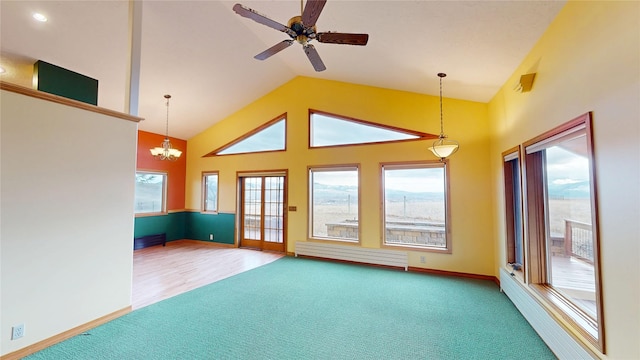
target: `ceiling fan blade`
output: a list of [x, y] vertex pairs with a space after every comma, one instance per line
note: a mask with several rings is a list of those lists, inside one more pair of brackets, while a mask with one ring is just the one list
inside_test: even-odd
[[279, 43], [278, 43], [270, 48], [255, 56], [254, 57], [255, 59], [260, 60], [264, 60], [281, 51], [289, 47], [293, 42], [293, 40], [285, 40]]
[[316, 38], [318, 42], [327, 43], [341, 44], [356, 45], [366, 45], [368, 41], [368, 34], [355, 34], [349, 33], [327, 32], [318, 33]]
[[239, 15], [253, 20], [259, 23], [277, 30], [288, 34], [293, 37], [298, 36], [295, 32], [288, 27], [273, 20], [263, 15], [252, 9], [238, 3], [233, 6], [233, 10]]
[[315, 26], [315, 24], [327, 0], [307, 0], [307, 1], [302, 14], [302, 21], [305, 27], [308, 28]]
[[314, 47], [313, 45], [307, 44], [308, 45], [304, 46], [304, 51], [314, 68], [317, 72], [320, 72], [326, 70], [326, 67], [322, 61], [318, 53]]

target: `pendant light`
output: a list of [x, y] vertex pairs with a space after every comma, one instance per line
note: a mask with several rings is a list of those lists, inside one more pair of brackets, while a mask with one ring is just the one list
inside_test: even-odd
[[175, 161], [181, 156], [182, 152], [176, 149], [173, 149], [169, 139], [168, 133], [169, 115], [169, 100], [172, 96], [167, 94], [163, 96], [166, 100], [167, 113], [166, 118], [166, 135], [161, 147], [156, 147], [149, 150], [154, 158], [158, 160], [164, 160]]
[[439, 161], [443, 161], [457, 151], [459, 147], [459, 143], [456, 141], [447, 139], [447, 137], [444, 133], [443, 126], [443, 111], [442, 82], [442, 78], [446, 77], [446, 73], [438, 73], [437, 75], [440, 79], [440, 125], [441, 131], [438, 140], [435, 141], [432, 146], [428, 148], [431, 152], [441, 160]]

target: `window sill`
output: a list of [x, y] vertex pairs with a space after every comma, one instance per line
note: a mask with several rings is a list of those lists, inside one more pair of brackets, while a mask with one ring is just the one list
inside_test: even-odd
[[598, 339], [599, 330], [597, 321], [588, 315], [569, 301], [550, 286], [545, 284], [530, 284], [529, 286], [538, 296], [544, 306], [552, 308], [554, 314], [558, 314], [562, 323], [568, 326], [573, 332], [578, 334], [597, 350], [604, 353], [604, 347], [603, 342]]
[[328, 238], [315, 237], [311, 237], [306, 240], [309, 241], [322, 242], [329, 243], [344, 244], [355, 245], [359, 245], [359, 240], [355, 239], [348, 239]]
[[521, 284], [525, 284], [523, 267], [519, 270], [515, 270], [508, 264], [504, 266], [505, 270], [510, 273], [511, 276], [518, 280]]
[[163, 216], [168, 215], [168, 212], [156, 212], [152, 213], [135, 213], [135, 217], [144, 217], [159, 216]]
[[381, 247], [391, 249], [402, 249], [411, 251], [428, 252], [434, 253], [451, 254], [452, 250], [449, 248], [436, 247], [420, 246], [415, 246], [400, 244], [383, 244]]

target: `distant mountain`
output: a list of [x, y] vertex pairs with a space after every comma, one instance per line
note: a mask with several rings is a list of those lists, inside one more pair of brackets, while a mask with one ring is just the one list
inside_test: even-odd
[[[350, 195], [352, 203], [357, 198], [358, 192], [356, 186], [351, 186], [329, 185], [316, 183], [314, 186], [314, 197], [316, 201], [321, 203], [347, 201]], [[425, 192], [414, 192], [399, 190], [390, 190], [385, 194], [388, 201], [397, 202], [404, 201], [405, 195], [407, 199], [422, 201], [439, 201], [443, 200], [443, 193]]]
[[548, 197], [556, 199], [584, 199], [590, 197], [590, 186], [588, 181], [579, 181], [581, 182], [565, 183], [553, 183], [549, 184], [548, 189]]
[[445, 195], [441, 192], [412, 192], [400, 190], [387, 190], [386, 193], [386, 201], [403, 201], [405, 197], [412, 200], [427, 201], [442, 201]]

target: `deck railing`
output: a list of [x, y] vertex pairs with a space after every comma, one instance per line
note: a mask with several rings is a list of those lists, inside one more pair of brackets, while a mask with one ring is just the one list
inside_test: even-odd
[[581, 259], [591, 264], [594, 262], [593, 245], [593, 235], [592, 226], [593, 225], [573, 220], [565, 219], [565, 236], [564, 238], [565, 254], [569, 256], [573, 256]]

